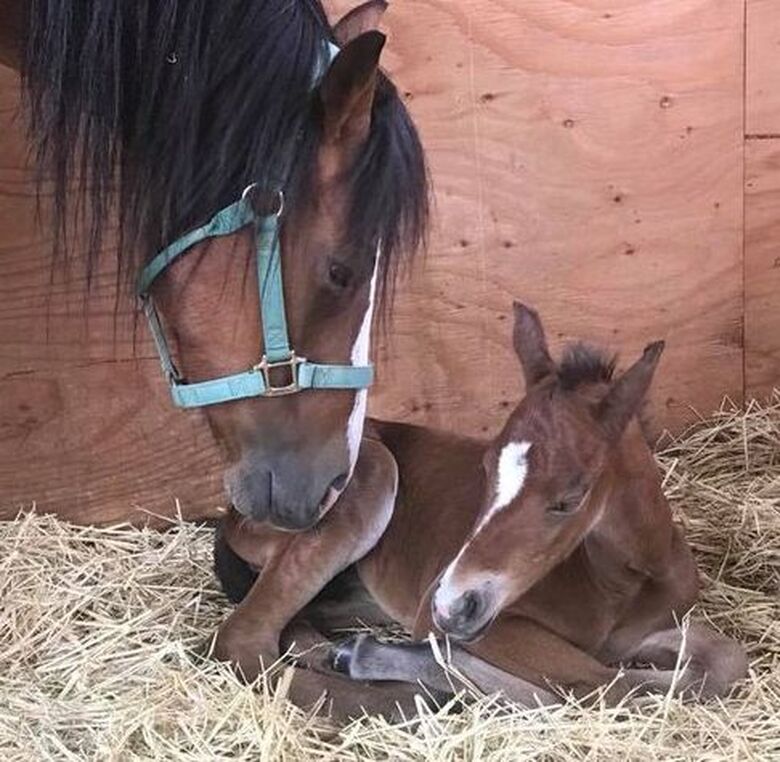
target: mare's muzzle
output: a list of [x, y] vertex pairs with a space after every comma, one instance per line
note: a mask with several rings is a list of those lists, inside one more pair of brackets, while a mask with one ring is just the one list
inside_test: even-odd
[[301, 531], [311, 528], [329, 510], [348, 483], [349, 462], [339, 457], [327, 457], [327, 448], [317, 454], [289, 450], [271, 454], [261, 454], [251, 450], [234, 466], [225, 475], [225, 485], [232, 505], [241, 514], [255, 521], [267, 521], [277, 528], [288, 531]]

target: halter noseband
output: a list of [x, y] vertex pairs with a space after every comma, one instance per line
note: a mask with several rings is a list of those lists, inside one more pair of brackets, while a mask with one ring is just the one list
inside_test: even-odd
[[[373, 369], [371, 365], [362, 366], [313, 363], [297, 355], [290, 346], [284, 303], [279, 232], [279, 220], [283, 204], [283, 193], [278, 193], [278, 209], [272, 214], [260, 215], [255, 209], [251, 196], [257, 185], [253, 184], [245, 189], [240, 199], [216, 213], [206, 224], [189, 232], [161, 251], [142, 270], [137, 289], [175, 405], [182, 408], [200, 407], [252, 397], [271, 397], [291, 394], [307, 389], [360, 389], [370, 386], [373, 380]], [[258, 363], [246, 371], [205, 381], [188, 383], [176, 368], [157, 312], [149, 290], [156, 278], [174, 261], [197, 243], [209, 238], [233, 234], [250, 223], [254, 228], [264, 352]], [[271, 374], [276, 369], [286, 370], [288, 382], [282, 385], [274, 385]]]

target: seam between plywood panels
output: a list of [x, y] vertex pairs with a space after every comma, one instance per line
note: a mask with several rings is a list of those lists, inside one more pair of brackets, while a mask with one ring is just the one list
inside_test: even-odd
[[780, 237], [780, 99], [780, 8], [775, 0], [746, 0], [745, 60], [744, 215], [745, 320], [745, 397], [769, 395], [780, 379], [780, 298], [780, 260], [776, 252]]

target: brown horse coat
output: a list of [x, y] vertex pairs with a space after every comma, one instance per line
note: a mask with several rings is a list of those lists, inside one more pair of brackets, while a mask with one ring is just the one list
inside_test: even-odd
[[[300, 612], [323, 627], [344, 622], [339, 611], [368, 620], [387, 615], [421, 637], [445, 633], [454, 638], [453, 661], [458, 670], [484, 691], [499, 690], [520, 701], [555, 701], [557, 687], [583, 694], [608, 684], [613, 700], [637, 689], [723, 694], [747, 669], [742, 647], [698, 623], [681, 632], [677, 625], [697, 599], [698, 583], [694, 560], [663, 495], [659, 471], [636, 418], [663, 347], [652, 344], [639, 361], [615, 381], [611, 364], [592, 351], [572, 350], [559, 367], [551, 360], [537, 315], [516, 304], [515, 344], [525, 375], [527, 393], [492, 444], [405, 424], [374, 422], [367, 431], [355, 488], [350, 487], [314, 536], [294, 535], [299, 554], [322, 552], [339, 560], [314, 581], [309, 566], [294, 567], [291, 554], [279, 554], [271, 566], [261, 550], [267, 542], [253, 542], [235, 522], [226, 542], [239, 556], [264, 568], [243, 604], [254, 611], [253, 626], [241, 628], [241, 668], [250, 668], [256, 654], [273, 655], [285, 626]], [[423, 682], [433, 689], [446, 690], [451, 684], [425, 644], [385, 644], [363, 635], [337, 646], [334, 666], [356, 680]], [[304, 605], [340, 571], [354, 561], [363, 592], [320, 597]], [[375, 708], [377, 695], [389, 696], [393, 685], [358, 687], [341, 710], [349, 712], [362, 703]], [[305, 592], [295, 600], [259, 593], [271, 581], [283, 579], [286, 588]], [[680, 657], [685, 669], [674, 671]]]

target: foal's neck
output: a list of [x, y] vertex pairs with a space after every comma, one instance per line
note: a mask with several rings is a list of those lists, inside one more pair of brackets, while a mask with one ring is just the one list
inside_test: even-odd
[[646, 442], [638, 424], [635, 420], [630, 425], [603, 474], [604, 504], [601, 516], [584, 540], [584, 550], [593, 575], [606, 587], [616, 590], [633, 585], [638, 578], [658, 578], [667, 571], [674, 530], [669, 507], [661, 488], [661, 477], [651, 451]]

